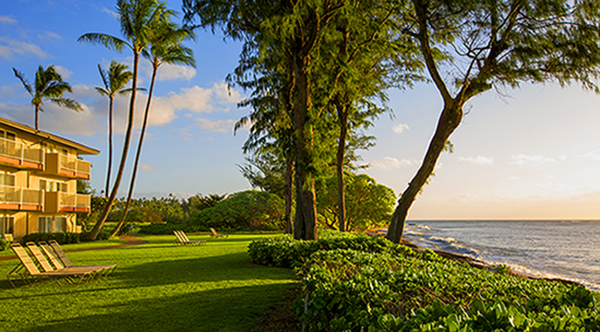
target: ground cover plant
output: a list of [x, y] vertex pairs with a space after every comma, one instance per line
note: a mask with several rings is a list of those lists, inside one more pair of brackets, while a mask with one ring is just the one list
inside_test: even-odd
[[[6, 279], [0, 281], [0, 331], [252, 331], [254, 327], [254, 318], [265, 313], [267, 309], [281, 302], [285, 294], [297, 282], [292, 271], [288, 269], [270, 268], [250, 263], [247, 252], [247, 245], [252, 241], [269, 235], [235, 235], [222, 239], [212, 239], [207, 235], [190, 235], [191, 240], [206, 239], [207, 243], [203, 246], [183, 247], [173, 245], [174, 236], [153, 236], [143, 237], [149, 244], [109, 249], [67, 253], [73, 263], [82, 265], [118, 263], [116, 271], [105, 280], [99, 280], [77, 287], [69, 285], [62, 287], [53, 282], [12, 288]], [[16, 260], [0, 261], [0, 275], [5, 275], [17, 264]], [[93, 242], [62, 246], [67, 250], [93, 246]], [[97, 245], [104, 246], [106, 242], [102, 241]], [[119, 244], [118, 240], [107, 242]]]
[[[302, 277], [302, 293], [295, 309], [309, 331], [600, 331], [600, 294], [579, 286], [541, 280], [530, 280], [510, 274], [507, 269], [499, 269], [500, 273], [471, 267], [467, 264], [443, 258], [430, 250], [419, 252], [400, 245], [379, 245], [381, 239], [373, 239], [357, 235], [352, 236], [344, 235], [337, 241], [335, 235], [329, 234], [326, 239], [314, 242], [290, 241], [284, 236], [257, 241], [250, 245], [251, 256], [256, 261], [273, 265], [292, 266], [301, 260], [304, 264], [297, 270]], [[344, 244], [349, 244], [350, 249], [340, 248]]]

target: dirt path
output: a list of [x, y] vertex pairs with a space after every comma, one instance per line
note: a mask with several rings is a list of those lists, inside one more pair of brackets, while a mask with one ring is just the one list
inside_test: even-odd
[[[99, 250], [116, 248], [140, 245], [148, 243], [148, 241], [140, 240], [140, 237], [120, 237], [119, 239], [128, 242], [119, 245], [115, 245], [99, 247], [83, 248], [79, 249], [67, 250], [64, 252], [77, 252], [84, 251]], [[18, 258], [13, 255], [11, 256], [6, 256], [0, 257], [0, 261], [12, 260]]]

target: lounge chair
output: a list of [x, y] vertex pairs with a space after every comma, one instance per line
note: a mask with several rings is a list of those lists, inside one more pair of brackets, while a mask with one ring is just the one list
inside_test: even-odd
[[45, 241], [41, 241], [38, 243], [44, 252], [48, 257], [52, 263], [56, 268], [60, 268], [61, 264], [65, 268], [75, 267], [82, 268], [94, 268], [100, 271], [102, 276], [106, 276], [116, 268], [117, 264], [101, 265], [87, 265], [83, 266], [77, 265], [73, 265], [60, 246], [55, 240], [50, 240], [48, 245]]
[[182, 231], [174, 231], [175, 237], [176, 235], [176, 239], [174, 242], [178, 245], [201, 245], [207, 242], [205, 241], [207, 240], [189, 240], [189, 239], [186, 234]]
[[[15, 286], [11, 277], [16, 275], [20, 276], [23, 282], [30, 285], [37, 281], [44, 280], [53, 280], [62, 286], [59, 281], [60, 278], [70, 278], [79, 277], [77, 284], [79, 284], [88, 278], [92, 280], [94, 272], [78, 269], [70, 270], [64, 269], [41, 272], [23, 247], [18, 243], [12, 243], [11, 248], [21, 262], [21, 264], [16, 267], [7, 274], [7, 278], [13, 287]], [[49, 265], [46, 260], [47, 268]]]
[[215, 229], [214, 228], [210, 228], [211, 234], [211, 236], [218, 238], [223, 237], [227, 237], [230, 235], [228, 234], [221, 234], [217, 233]]

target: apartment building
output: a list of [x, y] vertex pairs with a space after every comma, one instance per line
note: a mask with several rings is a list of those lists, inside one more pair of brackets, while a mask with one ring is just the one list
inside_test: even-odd
[[99, 151], [67, 139], [1, 118], [0, 119], [0, 236], [10, 240], [16, 240], [30, 233], [45, 232], [80, 232], [80, 228], [76, 225], [76, 212], [90, 212], [90, 196], [77, 194], [77, 180], [89, 180], [91, 176], [91, 164], [78, 158], [82, 155], [98, 155]]

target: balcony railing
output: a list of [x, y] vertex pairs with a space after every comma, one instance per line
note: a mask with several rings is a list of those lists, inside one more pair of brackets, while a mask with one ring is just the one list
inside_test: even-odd
[[45, 192], [45, 207], [44, 211], [48, 213], [67, 212], [90, 212], [90, 204], [91, 202], [90, 195], [85, 195], [72, 193], [58, 192]]
[[32, 189], [17, 187], [0, 185], [0, 209], [9, 210], [43, 211], [44, 197], [43, 191]]
[[91, 179], [91, 165], [89, 162], [78, 159], [71, 156], [55, 153], [46, 153], [46, 170], [51, 173], [87, 180]]
[[0, 162], [9, 164], [25, 168], [43, 169], [44, 159], [44, 152], [39, 148], [30, 147], [23, 143], [3, 138], [0, 138]]

